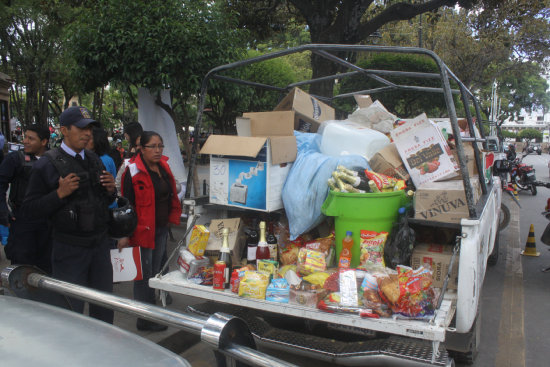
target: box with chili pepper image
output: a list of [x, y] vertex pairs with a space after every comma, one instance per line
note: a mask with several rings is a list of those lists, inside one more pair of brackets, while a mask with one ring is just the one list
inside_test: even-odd
[[432, 122], [428, 119], [426, 115], [422, 114], [391, 131], [392, 138], [407, 170], [408, 171], [415, 186], [418, 187], [426, 183], [434, 181], [454, 177], [459, 168], [452, 155], [449, 147], [439, 128]]

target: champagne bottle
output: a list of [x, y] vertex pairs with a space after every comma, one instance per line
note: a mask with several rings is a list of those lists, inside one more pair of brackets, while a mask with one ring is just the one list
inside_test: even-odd
[[228, 237], [229, 233], [229, 229], [224, 227], [223, 232], [223, 241], [218, 260], [220, 261], [224, 261], [226, 265], [224, 273], [224, 288], [228, 289], [230, 285], [230, 278], [232, 266], [232, 262], [230, 253]]
[[271, 221], [269, 224], [269, 230], [266, 239], [269, 248], [270, 254], [270, 260], [272, 260], [277, 261], [278, 257], [278, 242], [273, 232], [273, 224]]
[[266, 239], [266, 224], [264, 221], [260, 222], [260, 237], [257, 248], [256, 255], [256, 260], [268, 260], [270, 257], [270, 253], [268, 245]]
[[250, 264], [256, 264], [256, 253], [259, 239], [259, 235], [258, 232], [256, 228], [256, 222], [254, 221], [250, 230], [247, 237], [247, 263]]

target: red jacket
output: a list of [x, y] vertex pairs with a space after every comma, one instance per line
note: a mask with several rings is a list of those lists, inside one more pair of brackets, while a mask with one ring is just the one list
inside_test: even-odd
[[[138, 219], [138, 223], [136, 229], [130, 239], [130, 244], [134, 246], [138, 246], [146, 248], [155, 248], [155, 194], [151, 178], [139, 153], [131, 161], [123, 175], [121, 182], [124, 182], [125, 175], [129, 172], [132, 177], [132, 183], [135, 195], [135, 207]], [[172, 201], [169, 216], [169, 223], [179, 225], [182, 210], [180, 202], [177, 195], [175, 180], [168, 164], [167, 163], [168, 157], [163, 155], [159, 164], [168, 174], [172, 191]], [[122, 187], [122, 195], [124, 195], [123, 184]]]

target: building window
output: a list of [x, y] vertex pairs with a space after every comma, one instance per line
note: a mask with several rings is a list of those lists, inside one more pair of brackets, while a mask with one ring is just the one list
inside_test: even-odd
[[522, 122], [520, 123], [524, 122], [524, 116], [518, 116], [518, 122]]

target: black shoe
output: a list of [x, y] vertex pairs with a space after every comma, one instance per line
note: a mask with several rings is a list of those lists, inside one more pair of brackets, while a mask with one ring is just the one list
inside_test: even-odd
[[168, 326], [160, 324], [147, 320], [139, 318], [137, 320], [136, 326], [138, 330], [143, 331], [149, 331], [158, 332], [167, 330]]

